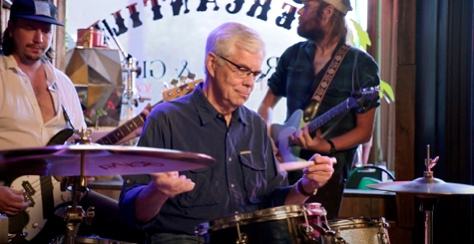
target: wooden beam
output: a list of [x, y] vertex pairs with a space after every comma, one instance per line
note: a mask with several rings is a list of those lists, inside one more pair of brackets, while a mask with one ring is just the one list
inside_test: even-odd
[[[395, 174], [398, 181], [414, 180], [415, 142], [415, 95], [416, 73], [415, 51], [416, 37], [416, 1], [408, 0], [396, 0], [395, 2], [397, 13], [395, 14], [396, 32], [396, 94], [396, 121], [395, 125], [396, 129], [395, 148], [396, 157]], [[415, 220], [414, 217], [415, 210], [414, 205], [414, 197], [405, 195], [397, 195], [398, 216], [397, 223], [399, 227], [408, 228], [413, 228]]]
[[[66, 53], [65, 40], [66, 31], [65, 33], [65, 27], [56, 26], [56, 30], [55, 39], [53, 44], [55, 52], [55, 56], [54, 63], [53, 63], [57, 69], [64, 71], [65, 67], [65, 57]], [[56, 0], [55, 6], [56, 5], [58, 10], [57, 13], [57, 17], [60, 22], [65, 23], [66, 17], [66, 0]]]

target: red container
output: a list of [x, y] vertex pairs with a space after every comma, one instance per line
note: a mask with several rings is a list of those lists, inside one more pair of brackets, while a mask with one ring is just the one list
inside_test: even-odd
[[89, 29], [78, 29], [77, 33], [78, 39], [76, 44], [77, 46], [90, 47], [103, 47], [104, 45], [104, 37], [102, 32], [103, 31], [92, 28], [87, 28]]

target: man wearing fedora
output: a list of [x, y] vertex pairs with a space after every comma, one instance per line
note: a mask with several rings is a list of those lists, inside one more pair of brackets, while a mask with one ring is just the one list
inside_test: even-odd
[[[311, 121], [342, 102], [362, 88], [379, 86], [378, 67], [372, 57], [363, 51], [345, 44], [348, 31], [345, 20], [346, 13], [352, 9], [349, 0], [293, 0], [298, 3], [302, 3], [303, 7], [298, 10], [299, 18], [297, 33], [308, 41], [297, 43], [287, 49], [280, 58], [276, 70], [268, 80], [269, 88], [259, 108], [259, 112], [266, 121], [270, 118], [269, 114], [282, 97], [286, 97], [288, 119], [297, 110], [305, 111], [306, 122]], [[328, 183], [318, 191], [316, 195], [307, 200], [313, 202], [320, 202], [327, 211], [329, 219], [337, 218], [342, 200], [345, 179], [351, 167], [355, 151], [358, 145], [367, 141], [371, 138], [375, 112], [379, 102], [375, 101], [358, 112], [351, 110], [326, 123], [314, 133], [309, 133], [306, 126], [291, 137], [293, 143], [302, 149], [300, 154], [295, 156], [306, 159], [315, 152], [336, 157], [338, 163], [334, 165], [334, 173]], [[298, 172], [289, 172], [289, 181], [299, 178]]]

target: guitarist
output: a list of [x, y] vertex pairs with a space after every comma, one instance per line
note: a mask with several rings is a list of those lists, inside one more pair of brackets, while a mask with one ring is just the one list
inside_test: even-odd
[[[0, 149], [5, 150], [19, 148], [45, 146], [53, 135], [65, 128], [86, 128], [79, 99], [74, 86], [67, 76], [52, 65], [53, 51], [51, 47], [54, 29], [58, 26], [65, 26], [55, 18], [57, 10], [50, 0], [15, 0], [11, 7], [10, 18], [2, 40], [3, 55], [0, 56]], [[117, 239], [126, 236], [133, 238], [137, 236], [132, 228], [124, 225], [118, 211], [117, 202], [91, 191], [79, 203], [85, 209], [89, 208], [87, 203], [96, 207], [96, 215], [92, 227], [92, 233], [108, 238]], [[7, 186], [0, 186], [0, 213], [8, 215], [10, 219], [21, 215], [29, 206], [31, 202], [23, 197], [24, 191], [14, 190]], [[54, 208], [41, 214], [51, 219], [46, 224], [51, 229], [46, 232], [47, 226], [31, 242], [35, 243], [47, 243], [58, 235], [64, 235], [66, 231], [66, 226], [62, 219], [54, 215]], [[23, 242], [21, 235], [17, 235], [13, 242]], [[11, 176], [11, 172], [0, 172], [0, 176]], [[123, 234], [123, 236], [118, 236], [110, 233]], [[10, 220], [10, 231], [13, 221]]]
[[[352, 9], [349, 0], [294, 0], [304, 5], [298, 11], [299, 16], [298, 35], [308, 40], [293, 45], [286, 50], [280, 58], [274, 74], [269, 78], [268, 83], [269, 88], [259, 108], [259, 113], [268, 123], [272, 110], [282, 97], [286, 97], [287, 111], [287, 118], [299, 109], [316, 110], [314, 95], [338, 50], [345, 44], [347, 32], [345, 17], [346, 13]], [[291, 137], [292, 143], [302, 148], [299, 158], [306, 159], [315, 152], [336, 157], [338, 163], [334, 165], [335, 171], [329, 182], [312, 197], [308, 201], [322, 203], [328, 212], [328, 219], [338, 218], [346, 176], [351, 166], [356, 148], [360, 144], [366, 142], [371, 138], [377, 102], [366, 107], [362, 114], [351, 111], [333, 119], [323, 126], [314, 134], [309, 134], [305, 126]], [[379, 85], [378, 67], [374, 60], [366, 53], [351, 46], [343, 58], [333, 76], [317, 111], [316, 117], [322, 114], [351, 96], [353, 92], [363, 87], [371, 87]], [[289, 180], [298, 179], [297, 172], [289, 172]]]

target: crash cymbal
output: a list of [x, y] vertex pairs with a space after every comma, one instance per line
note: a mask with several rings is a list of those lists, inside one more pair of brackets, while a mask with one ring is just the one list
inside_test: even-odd
[[375, 184], [367, 185], [368, 188], [374, 189], [394, 192], [401, 193], [409, 193], [419, 195], [474, 195], [474, 186], [456, 183], [449, 183], [442, 180], [435, 178], [425, 177], [421, 177], [411, 181], [403, 181], [387, 182]]
[[17, 149], [0, 151], [0, 172], [6, 172], [14, 174], [48, 175], [53, 176], [77, 176], [81, 175], [81, 158], [84, 166], [83, 175], [88, 176], [111, 175], [121, 175], [144, 174], [155, 172], [163, 172], [191, 170], [209, 166], [215, 163], [214, 159], [208, 155], [174, 150], [127, 146], [108, 146], [96, 144], [78, 144], [74, 145], [64, 145]]

